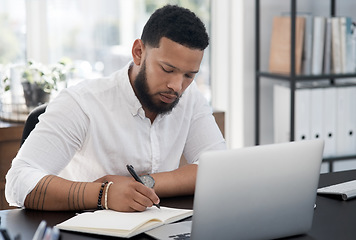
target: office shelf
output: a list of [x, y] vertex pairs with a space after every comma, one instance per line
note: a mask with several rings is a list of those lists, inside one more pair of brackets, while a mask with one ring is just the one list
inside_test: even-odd
[[[256, 117], [255, 126], [255, 144], [260, 145], [260, 107], [261, 109], [260, 100], [260, 92], [261, 80], [272, 79], [288, 82], [290, 87], [291, 94], [290, 95], [290, 141], [295, 141], [295, 92], [298, 87], [297, 83], [306, 82], [324, 81], [328, 80], [329, 85], [323, 85], [320, 87], [335, 87], [340, 86], [336, 83], [341, 79], [356, 77], [356, 73], [342, 74], [299, 75], [296, 74], [295, 64], [295, 51], [296, 43], [295, 39], [296, 33], [296, 22], [297, 0], [290, 0], [291, 31], [291, 46], [290, 61], [291, 65], [290, 74], [281, 74], [271, 73], [267, 71], [262, 71], [260, 68], [260, 0], [255, 0], [255, 78], [255, 119]], [[333, 172], [333, 165], [334, 161], [356, 159], [356, 155], [348, 155], [346, 156], [337, 156], [324, 158], [323, 161], [329, 163], [329, 171]], [[336, 0], [330, 0], [330, 17], [336, 16]], [[355, 86], [355, 84], [342, 84], [342, 86]]]
[[[279, 74], [260, 71], [262, 72], [256, 72], [256, 75], [260, 77], [270, 78], [274, 79], [285, 80], [289, 81], [294, 79], [297, 82], [302, 82], [320, 80], [330, 79], [335, 80], [349, 78], [354, 78], [356, 75], [355, 73], [341, 74], [331, 74], [311, 75], [297, 75], [293, 76], [289, 75]], [[349, 84], [352, 85], [356, 85], [354, 84]]]

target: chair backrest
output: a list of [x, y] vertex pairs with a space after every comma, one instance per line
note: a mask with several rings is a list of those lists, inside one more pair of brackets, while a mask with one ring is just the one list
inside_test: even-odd
[[45, 112], [47, 105], [48, 104], [42, 104], [31, 111], [26, 120], [22, 136], [21, 143], [21, 147], [29, 135], [31, 131], [35, 128], [36, 124], [39, 122], [38, 118], [41, 114]]

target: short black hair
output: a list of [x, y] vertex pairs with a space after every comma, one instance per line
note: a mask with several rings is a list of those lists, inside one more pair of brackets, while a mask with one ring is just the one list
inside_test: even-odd
[[209, 38], [204, 25], [200, 19], [193, 12], [188, 9], [174, 5], [167, 5], [156, 10], [151, 16], [144, 27], [141, 37], [142, 42], [152, 47], [159, 47], [159, 43], [162, 37], [165, 37], [173, 41], [189, 48], [203, 50], [209, 45]]

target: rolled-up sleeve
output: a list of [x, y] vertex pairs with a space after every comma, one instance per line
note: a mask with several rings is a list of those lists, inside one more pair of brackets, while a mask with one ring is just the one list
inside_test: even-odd
[[[57, 175], [69, 162], [78, 148], [80, 148], [82, 139], [84, 139], [85, 131], [88, 120], [80, 107], [68, 94], [64, 93], [48, 105], [46, 112], [39, 117], [39, 122], [21, 147], [17, 155], [13, 161], [11, 167], [6, 176], [5, 192], [5, 196], [10, 206], [23, 207], [26, 196], [32, 191], [41, 178], [47, 175], [52, 174]], [[68, 101], [71, 102], [70, 107], [68, 107]]]

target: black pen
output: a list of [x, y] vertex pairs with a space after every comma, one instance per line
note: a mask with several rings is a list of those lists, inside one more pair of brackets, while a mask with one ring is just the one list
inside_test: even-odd
[[[131, 165], [126, 165], [127, 168], [129, 172], [136, 181], [142, 183], [144, 186], [144, 184], [141, 179], [137, 174], [135, 171], [133, 166]], [[160, 205], [158, 204], [152, 204], [155, 206], [160, 209]]]

